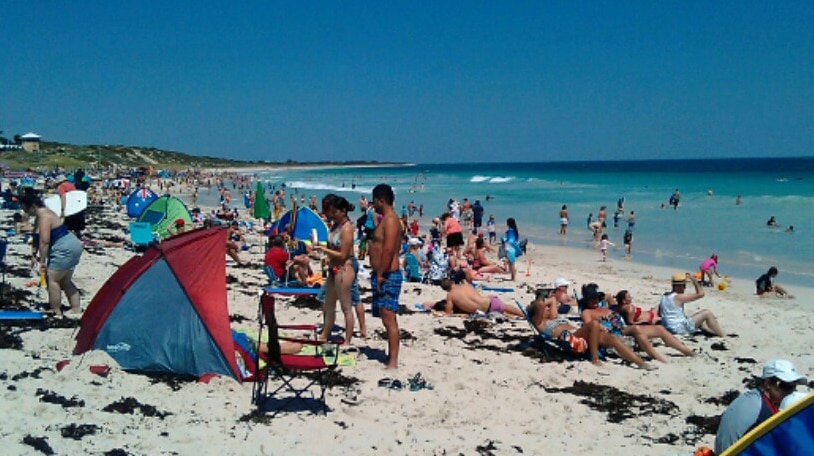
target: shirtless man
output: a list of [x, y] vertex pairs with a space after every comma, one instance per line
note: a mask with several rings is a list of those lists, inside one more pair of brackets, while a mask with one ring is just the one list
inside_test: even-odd
[[568, 319], [559, 317], [558, 308], [561, 299], [570, 301], [567, 291], [568, 285], [562, 283], [558, 280], [555, 284], [560, 285], [547, 297], [539, 296], [530, 305], [528, 309], [533, 324], [547, 339], [564, 341], [570, 344], [574, 352], [581, 353], [588, 351], [593, 364], [599, 366], [603, 363], [599, 360], [598, 346], [614, 348], [620, 357], [642, 369], [651, 370], [655, 367], [647, 363], [634, 353], [632, 349], [619, 338], [608, 332], [598, 321], [594, 320], [584, 324], [578, 328], [572, 325]]
[[394, 195], [392, 188], [386, 184], [379, 184], [372, 190], [372, 204], [376, 212], [382, 216], [368, 244], [371, 270], [371, 286], [373, 294], [372, 308], [374, 317], [380, 315], [387, 334], [388, 348], [388, 356], [387, 369], [396, 369], [398, 365], [399, 339], [399, 329], [396, 316], [399, 306], [398, 301], [403, 278], [399, 263], [399, 252], [401, 244], [401, 228], [399, 220], [393, 209]]
[[442, 279], [441, 286], [447, 293], [445, 309], [444, 310], [446, 314], [452, 314], [454, 309], [458, 309], [462, 313], [472, 314], [478, 311], [486, 313], [493, 312], [504, 313], [513, 316], [524, 316], [518, 307], [511, 306], [507, 306], [496, 296], [487, 296], [481, 295], [468, 281], [463, 281], [458, 284], [449, 279]]

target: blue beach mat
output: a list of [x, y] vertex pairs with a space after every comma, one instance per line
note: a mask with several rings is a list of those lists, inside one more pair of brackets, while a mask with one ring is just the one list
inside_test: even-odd
[[44, 318], [44, 314], [40, 312], [26, 311], [0, 311], [0, 320], [36, 320]]

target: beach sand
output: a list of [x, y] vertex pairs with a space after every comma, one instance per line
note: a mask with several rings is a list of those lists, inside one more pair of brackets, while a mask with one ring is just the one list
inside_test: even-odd
[[[386, 349], [381, 322], [367, 313], [369, 340], [355, 342], [361, 349], [354, 367], [341, 367], [341, 378], [359, 390], [357, 405], [341, 402], [347, 392], [339, 385], [327, 392], [328, 416], [315, 415], [306, 410], [285, 412], [271, 419], [251, 413], [251, 384], [218, 377], [208, 384], [125, 373], [102, 351], [72, 357], [76, 322], [50, 322], [47, 328], [3, 326], [0, 360], [0, 444], [3, 454], [40, 454], [34, 446], [46, 444], [56, 454], [170, 454], [419, 454], [617, 454], [632, 450], [641, 455], [682, 454], [715, 442], [709, 428], [731, 398], [731, 391], [744, 391], [766, 360], [777, 357], [789, 358], [805, 375], [814, 372], [810, 303], [814, 290], [793, 287], [794, 300], [761, 299], [753, 295], [753, 279], [733, 278], [725, 292], [707, 288], [707, 297], [687, 305], [689, 312], [705, 307], [717, 314], [727, 338], [688, 337], [683, 339], [699, 356], [686, 358], [660, 344], [656, 347], [670, 362], [648, 372], [625, 365], [612, 356], [600, 368], [581, 360], [558, 360], [541, 353], [531, 342], [532, 332], [524, 320], [496, 322], [418, 313], [398, 316], [403, 338], [398, 372], [384, 371], [382, 362]], [[533, 245], [518, 262], [518, 279], [512, 283], [493, 276], [492, 285], [515, 288], [514, 292], [499, 294], [505, 302], [531, 302], [534, 289], [562, 276], [577, 285], [596, 281], [605, 292], [630, 289], [638, 306], [654, 307], [674, 272], [615, 258], [600, 263], [598, 251]], [[257, 292], [264, 283], [261, 248], [254, 248], [252, 254], [241, 253], [258, 267], [251, 269], [227, 266], [228, 307], [237, 327], [256, 327]], [[134, 253], [109, 246], [85, 252], [74, 277], [83, 292], [83, 308], [110, 275]], [[7, 257], [7, 286], [13, 291], [11, 304], [29, 306], [46, 301], [45, 292], [25, 283], [36, 279], [24, 257], [29, 247], [12, 240]], [[94, 238], [126, 239], [124, 214], [100, 213], [108, 223], [89, 223]], [[405, 284], [400, 303], [411, 310], [417, 302], [442, 299], [443, 290], [428, 285]], [[321, 321], [321, 312], [290, 305], [282, 298], [277, 307], [280, 322], [315, 323]], [[404, 382], [419, 372], [434, 389], [396, 391], [377, 386], [380, 378], [393, 376]], [[89, 366], [110, 365], [107, 376], [90, 373]], [[369, 298], [369, 281], [362, 280], [363, 298]], [[72, 363], [57, 373], [56, 364], [63, 359]], [[11, 211], [3, 211], [0, 217], [11, 220]]]

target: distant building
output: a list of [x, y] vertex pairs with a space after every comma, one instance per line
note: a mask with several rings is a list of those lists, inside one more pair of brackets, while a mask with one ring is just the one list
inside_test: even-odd
[[26, 134], [19, 137], [22, 148], [27, 152], [40, 152], [40, 141], [41, 137], [34, 133], [30, 132]]

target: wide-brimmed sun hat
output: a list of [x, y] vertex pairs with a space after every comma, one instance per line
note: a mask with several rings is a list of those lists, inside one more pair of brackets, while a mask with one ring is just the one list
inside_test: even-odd
[[676, 273], [672, 275], [672, 283], [675, 284], [686, 284], [686, 275], [683, 273]]

